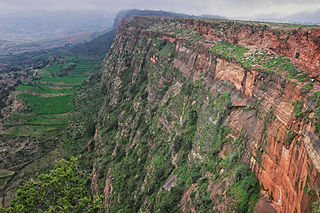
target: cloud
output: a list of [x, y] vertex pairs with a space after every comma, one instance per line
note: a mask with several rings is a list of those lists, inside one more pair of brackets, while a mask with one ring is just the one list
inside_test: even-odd
[[77, 11], [78, 10], [102, 10], [114, 16], [119, 10], [124, 9], [138, 8], [139, 9], [147, 9], [164, 10], [187, 13], [197, 15], [203, 14], [222, 15], [231, 17], [248, 16], [264, 13], [279, 13], [290, 14], [306, 10], [312, 10], [320, 7], [319, 0], [265, 0], [263, 1], [253, 0], [174, 0], [94, 0], [15, 0], [0, 0], [0, 11], [11, 10], [19, 11], [42, 10], [62, 10], [66, 11], [71, 10]]

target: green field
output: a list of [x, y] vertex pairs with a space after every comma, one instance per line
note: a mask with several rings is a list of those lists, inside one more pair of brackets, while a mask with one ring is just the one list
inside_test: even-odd
[[0, 133], [15, 136], [48, 136], [56, 134], [63, 130], [67, 125], [70, 114], [74, 108], [73, 101], [75, 92], [79, 86], [89, 79], [90, 76], [96, 72], [100, 62], [83, 58], [69, 57], [65, 57], [56, 61], [44, 69], [38, 70], [37, 75], [41, 78], [38, 80], [25, 82], [15, 89], [21, 93], [16, 97], [25, 103], [25, 109], [20, 112], [13, 113], [4, 123], [5, 130]]

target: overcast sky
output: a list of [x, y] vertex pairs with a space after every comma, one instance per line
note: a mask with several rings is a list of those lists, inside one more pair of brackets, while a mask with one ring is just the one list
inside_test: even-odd
[[38, 10], [52, 10], [56, 11], [63, 10], [101, 10], [105, 11], [112, 16], [122, 9], [131, 9], [135, 8], [140, 9], [144, 9], [165, 10], [186, 13], [196, 15], [206, 14], [215, 15], [222, 15], [228, 17], [250, 16], [259, 14], [280, 13], [287, 15], [294, 13], [308, 10], [312, 11], [320, 8], [320, 0], [0, 0], [0, 13], [11, 11], [11, 12]]

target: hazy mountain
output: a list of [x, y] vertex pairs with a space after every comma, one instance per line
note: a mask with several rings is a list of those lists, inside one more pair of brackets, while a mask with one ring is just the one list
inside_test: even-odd
[[159, 10], [144, 10], [132, 9], [130, 10], [123, 10], [118, 13], [115, 19], [113, 26], [113, 28], [115, 28], [119, 26], [121, 21], [122, 20], [132, 16], [156, 16], [160, 17], [179, 18], [203, 18], [222, 19], [226, 19], [225, 17], [216, 15], [207, 15], [195, 16], [181, 13], [177, 13]]
[[226, 17], [217, 15], [204, 14], [199, 17], [203, 18], [216, 19], [228, 19]]
[[111, 28], [113, 21], [113, 17], [111, 17], [107, 14], [100, 12], [53, 12], [45, 12], [33, 11], [35, 12], [18, 13], [0, 14], [0, 55], [12, 54], [17, 53], [40, 50], [62, 46], [69, 43], [77, 43], [85, 40], [89, 40]]
[[284, 18], [285, 21], [293, 23], [306, 24], [313, 24], [320, 25], [320, 9], [317, 10], [313, 12], [302, 12], [291, 15]]
[[123, 10], [118, 13], [114, 21], [113, 28], [117, 28], [122, 20], [132, 16], [150, 16], [169, 17], [192, 17], [191, 15], [176, 13], [166, 11], [150, 10], [146, 10], [133, 9], [129, 10]]
[[34, 12], [0, 14], [0, 38], [3, 40], [26, 38], [29, 39], [36, 39], [50, 38], [66, 34], [70, 34], [85, 31], [95, 31], [103, 29], [110, 28], [113, 21], [113, 17], [110, 17], [105, 14], [101, 12], [69, 12], [42, 12], [36, 11]]
[[259, 21], [278, 22], [282, 22], [296, 24], [301, 24], [316, 25], [320, 25], [320, 9], [319, 9], [315, 11], [308, 11], [296, 13], [293, 14], [288, 16], [283, 15], [279, 13], [261, 14], [255, 16], [247, 17], [241, 17], [238, 19], [251, 20]]

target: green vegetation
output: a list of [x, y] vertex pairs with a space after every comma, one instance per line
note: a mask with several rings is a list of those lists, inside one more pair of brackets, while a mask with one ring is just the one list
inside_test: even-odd
[[320, 131], [320, 92], [316, 92], [312, 95], [311, 102], [311, 103], [313, 107], [313, 112], [315, 113], [312, 119], [312, 121], [315, 127], [315, 131], [318, 132]]
[[4, 126], [7, 128], [3, 133], [4, 135], [17, 136], [42, 136], [49, 138], [54, 135], [58, 135], [67, 127], [67, 123], [70, 118], [69, 114], [74, 110], [74, 105], [73, 101], [75, 97], [74, 93], [80, 85], [87, 81], [91, 75], [97, 71], [98, 66], [98, 61], [86, 58], [80, 58], [68, 56], [56, 59], [50, 66], [38, 71], [39, 80], [29, 82], [25, 82], [15, 89], [23, 94], [18, 95], [18, 99], [26, 103], [25, 108], [22, 112], [14, 113], [4, 122]]
[[310, 177], [308, 173], [307, 176], [304, 187], [304, 193], [307, 193], [308, 191], [309, 186], [310, 182]]
[[[249, 49], [239, 45], [233, 44], [227, 41], [223, 40], [224, 41], [217, 42], [213, 48], [210, 50], [212, 51], [227, 58], [233, 58], [238, 62], [245, 62], [244, 59], [244, 54], [248, 52], [249, 50]], [[249, 68], [249, 65], [244, 64], [245, 68]], [[252, 61], [248, 61], [248, 63], [250, 62]]]
[[[57, 61], [47, 68], [41, 70], [40, 69], [38, 73], [41, 78], [39, 82], [44, 82], [48, 84], [49, 81], [54, 85], [58, 83], [60, 85], [69, 85], [73, 86], [82, 84], [86, 80], [97, 70], [98, 66], [97, 61], [84, 58], [66, 57], [61, 61]], [[61, 69], [65, 73], [61, 75]], [[71, 63], [74, 66], [70, 66]]]
[[56, 114], [48, 114], [38, 115], [31, 113], [14, 113], [8, 118], [4, 124], [4, 126], [8, 128], [5, 132], [5, 134], [13, 136], [40, 136], [44, 135], [49, 136], [60, 133], [59, 131], [64, 129], [67, 125], [68, 116]]
[[313, 89], [313, 84], [311, 83], [306, 83], [308, 84], [304, 84], [302, 88], [304, 90], [308, 93], [309, 92]]
[[47, 97], [41, 97], [27, 94], [23, 94], [18, 97], [22, 99], [27, 103], [28, 108], [29, 106], [32, 112], [38, 115], [49, 114], [58, 114], [67, 113], [73, 110], [73, 105], [71, 105], [71, 103], [73, 96], [68, 95], [68, 96]]
[[214, 47], [210, 50], [217, 54], [234, 60], [239, 63], [245, 68], [253, 68], [260, 69], [265, 71], [274, 73], [280, 75], [285, 73], [288, 78], [293, 78], [299, 81], [308, 81], [308, 76], [291, 63], [289, 59], [285, 58], [279, 57], [271, 53], [261, 52], [257, 50], [253, 53], [249, 53], [250, 49], [244, 47], [236, 44], [231, 43], [227, 41], [223, 40], [216, 43]]
[[46, 94], [50, 93], [53, 94], [70, 93], [74, 91], [71, 85], [69, 88], [59, 89], [55, 89], [56, 87], [52, 85], [53, 86], [51, 86], [47, 84], [37, 83], [27, 82], [29, 83], [24, 83], [16, 88], [16, 91], [25, 91], [23, 92], [29, 91], [34, 93], [38, 93], [40, 95], [41, 93]]
[[176, 56], [175, 50], [176, 46], [175, 43], [172, 43], [166, 40], [162, 41], [161, 41], [160, 45], [160, 49], [157, 53], [158, 56], [168, 59], [168, 58], [172, 58]]
[[22, 184], [16, 193], [17, 195], [10, 203], [10, 207], [6, 208], [0, 207], [1, 212], [6, 212], [10, 213], [19, 212], [23, 213], [34, 212], [91, 212], [93, 213], [103, 209], [102, 197], [95, 197], [91, 195], [88, 183], [86, 183], [89, 179], [81, 169], [80, 169], [76, 158], [71, 158], [69, 161], [61, 159], [54, 168], [47, 173], [41, 174], [36, 178]]
[[255, 176], [250, 170], [247, 165], [243, 164], [239, 164], [236, 168], [235, 173], [234, 182], [230, 189], [232, 195], [237, 201], [238, 199], [237, 211], [243, 213], [248, 212], [252, 212], [254, 207], [254, 204], [258, 201], [259, 197], [259, 192], [260, 190], [259, 183]]
[[45, 67], [50, 63], [50, 59], [55, 58], [59, 58], [68, 56], [73, 57], [86, 58], [100, 61], [104, 58], [107, 51], [110, 47], [114, 39], [117, 30], [112, 30], [91, 40], [91, 41], [74, 45], [68, 45], [61, 47], [36, 51], [27, 52], [18, 54], [10, 54], [7, 56], [0, 56], [0, 67], [6, 70], [27, 70], [31, 67], [37, 68], [41, 69]]
[[[98, 191], [102, 191], [106, 186], [106, 177], [112, 186], [112, 194], [107, 198], [109, 205], [109, 212], [136, 212], [141, 209], [150, 212], [176, 212], [180, 210], [179, 203], [182, 196], [193, 184], [197, 185], [190, 196], [197, 212], [209, 212], [217, 206], [210, 197], [211, 192], [208, 188], [211, 182], [217, 183], [221, 194], [225, 192], [232, 183], [234, 171], [241, 162], [245, 149], [246, 138], [243, 133], [236, 141], [229, 136], [230, 128], [225, 125], [226, 119], [231, 111], [231, 95], [228, 88], [225, 89], [226, 93], [213, 95], [207, 90], [201, 81], [193, 82], [183, 77], [181, 72], [176, 71], [173, 65], [173, 60], [176, 56], [175, 49], [176, 43], [155, 39], [147, 54], [140, 51], [145, 49], [145, 41], [137, 41], [130, 63], [122, 70], [108, 73], [108, 79], [119, 79], [120, 83], [115, 87], [113, 81], [99, 82], [99, 77], [84, 85], [75, 101], [79, 107], [80, 113], [75, 114], [71, 125], [75, 131], [69, 133], [68, 142], [64, 144], [65, 150], [83, 154], [85, 160], [80, 163], [86, 168], [91, 168], [95, 158], [95, 168], [97, 173]], [[229, 198], [234, 201], [230, 208], [244, 209], [245, 202], [248, 207], [256, 202], [253, 195], [257, 192], [251, 189], [243, 189], [244, 198], [228, 193]], [[144, 54], [158, 55], [160, 63], [153, 64], [146, 60]], [[84, 149], [95, 134], [94, 151], [88, 152]], [[177, 177], [169, 191], [163, 188], [172, 175]], [[225, 158], [220, 157], [222, 151], [225, 146], [232, 147], [230, 151], [225, 153]], [[129, 56], [124, 52], [117, 56], [117, 60], [123, 59]], [[247, 175], [254, 179], [254, 175], [248, 171]], [[253, 180], [253, 188], [260, 188]], [[141, 66], [138, 70], [134, 67], [137, 63]], [[241, 179], [238, 184], [243, 185]], [[226, 172], [220, 173], [221, 169]]]
[[[25, 82], [18, 87], [3, 92], [1, 97], [6, 97], [11, 90], [16, 90], [19, 103], [23, 102], [18, 109], [4, 121], [4, 127], [0, 133], [0, 139], [7, 148], [6, 155], [1, 162], [1, 168], [10, 168], [11, 172], [1, 170], [0, 185], [1, 193], [5, 193], [6, 187], [10, 184], [15, 183], [22, 178], [26, 179], [30, 177], [35, 177], [22, 185], [18, 191], [17, 196], [11, 203], [10, 208], [1, 209], [0, 212], [99, 212], [103, 207], [101, 198], [93, 198], [90, 194], [89, 174], [91, 174], [93, 156], [87, 152], [86, 145], [93, 135], [95, 124], [92, 120], [99, 106], [96, 102], [103, 100], [100, 92], [105, 89], [99, 88], [91, 93], [87, 103], [83, 106], [75, 102], [87, 95], [87, 88], [82, 92], [83, 84], [90, 84], [90, 80], [98, 78], [90, 77], [97, 73], [101, 61], [112, 42], [115, 35], [115, 30], [97, 38], [87, 43], [35, 52], [20, 54], [1, 58], [1, 67], [6, 71], [18, 71], [22, 73], [22, 77], [35, 75], [39, 76], [36, 80]], [[72, 160], [59, 163], [53, 170], [49, 171], [57, 160], [74, 154], [78, 156], [81, 152], [85, 152], [79, 160], [83, 169], [79, 170], [79, 165]], [[80, 127], [76, 125], [75, 129], [85, 129], [78, 139], [69, 123], [78, 124], [80, 119], [85, 118]], [[20, 79], [13, 75], [14, 80], [19, 83]], [[0, 106], [4, 106], [2, 102], [0, 101]], [[81, 94], [77, 91], [81, 89]], [[18, 175], [13, 175], [14, 171]]]
[[298, 101], [294, 102], [293, 107], [294, 105], [294, 118], [296, 119], [302, 117], [303, 113], [303, 107], [304, 109], [303, 104], [303, 100], [296, 100]]
[[288, 133], [287, 137], [285, 141], [286, 142], [286, 146], [289, 147], [291, 144], [293, 140], [297, 135], [298, 134], [292, 131], [293, 130], [288, 129]]
[[[186, 203], [187, 208], [194, 208], [198, 212], [207, 212], [214, 211], [218, 204], [228, 201], [225, 211], [250, 212], [258, 198], [259, 184], [249, 168], [242, 163], [243, 157], [250, 157], [246, 149], [247, 137], [243, 131], [235, 140], [231, 135], [231, 130], [227, 125], [232, 106], [231, 100], [232, 90], [226, 85], [222, 93], [212, 94], [201, 80], [191, 81], [173, 66], [176, 44], [163, 40], [155, 39], [148, 52], [144, 52], [146, 41], [137, 41], [133, 46], [132, 56], [126, 51], [121, 51], [111, 58], [108, 66], [117, 66], [117, 61], [131, 61], [123, 67], [95, 75], [87, 82], [89, 74], [94, 71], [95, 63], [80, 62], [85, 59], [65, 57], [38, 71], [41, 80], [26, 83], [17, 89], [22, 93], [19, 98], [26, 101], [26, 111], [13, 114], [6, 122], [7, 134], [15, 136], [25, 135], [46, 137], [56, 135], [62, 142], [54, 148], [60, 155], [81, 155], [79, 162], [84, 171], [95, 171], [94, 191], [101, 194], [108, 188], [108, 195], [104, 198], [108, 205], [109, 212], [137, 212], [141, 210], [149, 212], [178, 212], [181, 208], [179, 204], [183, 194], [190, 189], [190, 203]], [[52, 170], [22, 185], [11, 205], [6, 211], [33, 211], [33, 208], [58, 212], [79, 212], [101, 207], [101, 200], [92, 198], [85, 183], [89, 178], [81, 173], [76, 161], [62, 161]], [[39, 160], [39, 167], [50, 167], [53, 159], [61, 158], [53, 152]], [[157, 55], [159, 63], [151, 63], [144, 58], [148, 55]], [[218, 202], [210, 197], [214, 187], [218, 189], [213, 192], [220, 197]], [[36, 162], [25, 169], [31, 173], [34, 169]], [[239, 59], [244, 50], [240, 47], [236, 51]], [[67, 191], [59, 192], [64, 186], [59, 182], [65, 182]], [[48, 141], [41, 141], [41, 147]], [[164, 185], [170, 185], [169, 190]], [[44, 196], [44, 190], [49, 194]]]
[[[207, 172], [213, 173], [213, 176], [222, 181], [232, 176], [232, 171], [228, 168], [233, 168], [240, 162], [242, 150], [234, 151], [237, 155], [232, 157], [232, 162], [229, 158], [222, 160], [218, 155], [224, 145], [232, 143], [232, 139], [227, 137], [231, 129], [223, 125], [224, 121], [231, 109], [230, 93], [220, 94], [214, 97], [208, 94], [200, 82], [193, 83], [180, 76], [178, 72], [172, 72], [173, 76], [169, 75], [160, 67], [146, 65], [136, 80], [137, 84], [133, 88], [124, 83], [118, 98], [120, 100], [117, 104], [104, 109], [110, 115], [103, 120], [99, 120], [96, 126], [104, 145], [97, 163], [98, 171], [100, 175], [99, 186], [104, 187], [105, 178], [110, 174], [113, 188], [113, 195], [110, 199], [109, 212], [123, 212], [137, 211], [141, 208], [149, 211], [170, 212], [179, 211], [179, 202], [184, 192], [193, 184], [198, 184], [192, 196], [198, 212], [210, 211], [215, 205], [210, 197], [210, 193], [207, 189], [211, 178], [206, 177]], [[160, 76], [168, 79], [176, 77], [180, 82], [184, 82], [180, 92], [174, 96], [170, 96], [170, 102], [158, 105], [151, 110], [154, 114], [150, 117], [146, 115], [145, 108], [147, 104], [146, 98], [149, 97], [152, 101], [155, 97], [161, 100], [168, 91], [165, 85], [158, 84]], [[174, 122], [173, 113], [183, 117], [183, 124], [175, 123], [172, 133], [168, 133], [164, 127], [159, 126], [159, 120], [165, 116], [168, 122]], [[196, 159], [189, 161], [188, 157], [193, 147], [200, 143], [201, 154], [204, 158], [203, 162]], [[177, 175], [176, 185], [168, 191], [162, 188], [172, 173]], [[123, 131], [140, 132], [135, 138], [135, 146], [128, 146], [132, 141], [124, 135], [120, 136], [119, 132]], [[147, 82], [154, 91], [160, 91], [153, 97], [145, 96]], [[246, 196], [249, 197], [240, 201], [249, 203], [255, 205], [251, 195], [252, 191], [248, 190]], [[122, 81], [129, 81], [130, 75], [125, 74], [128, 70], [123, 70]], [[176, 167], [169, 160], [173, 154], [177, 154]], [[229, 172], [221, 177], [218, 172], [223, 168]], [[134, 110], [132, 101], [139, 101], [139, 108]], [[208, 104], [203, 104], [203, 98], [209, 95], [210, 100]], [[148, 77], [144, 78], [144, 69], [148, 69]], [[117, 205], [119, 197], [122, 205]], [[110, 94], [104, 94], [109, 99]], [[192, 105], [192, 101], [198, 104]], [[259, 188], [259, 184], [254, 186]], [[130, 92], [133, 89], [135, 93]], [[241, 144], [240, 140], [236, 142]], [[164, 141], [171, 141], [170, 143]]]

